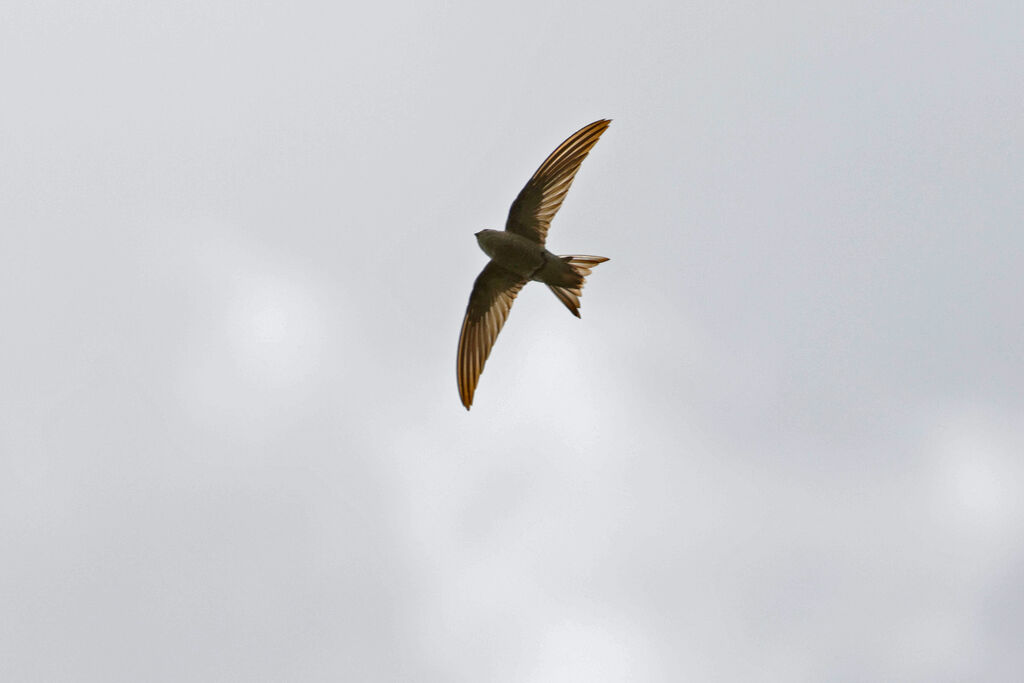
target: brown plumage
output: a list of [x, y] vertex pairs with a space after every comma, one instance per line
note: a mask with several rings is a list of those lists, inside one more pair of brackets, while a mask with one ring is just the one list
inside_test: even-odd
[[599, 120], [577, 131], [554, 150], [535, 172], [512, 204], [504, 231], [482, 230], [476, 234], [479, 246], [492, 258], [475, 281], [461, 329], [457, 359], [457, 376], [460, 398], [467, 411], [471, 406], [479, 377], [499, 333], [508, 317], [513, 301], [522, 287], [530, 280], [544, 282], [577, 319], [584, 280], [595, 266], [608, 260], [604, 257], [579, 255], [557, 256], [544, 248], [551, 221], [561, 205], [584, 159], [610, 124], [610, 120]]

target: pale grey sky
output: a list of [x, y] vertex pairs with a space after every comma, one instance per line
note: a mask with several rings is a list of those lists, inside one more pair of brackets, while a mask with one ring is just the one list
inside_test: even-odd
[[[0, 542], [0, 677], [6, 681], [779, 681], [1016, 681], [1024, 664], [1024, 305], [1024, 10], [1019, 2], [642, 3], [520, 2], [499, 8], [478, 3], [82, 3], [14, 1], [0, 22]], [[544, 157], [572, 131], [603, 116], [615, 120], [583, 166], [548, 238], [552, 251], [610, 256], [589, 280], [578, 321], [542, 286], [524, 289], [492, 354], [469, 414], [460, 406], [455, 379], [456, 338], [473, 279], [486, 261], [472, 233], [502, 226], [511, 200]]]

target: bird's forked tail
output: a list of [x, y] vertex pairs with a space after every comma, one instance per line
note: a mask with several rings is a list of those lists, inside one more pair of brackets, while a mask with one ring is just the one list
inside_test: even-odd
[[585, 278], [590, 275], [593, 268], [609, 259], [605, 257], [585, 255], [562, 255], [561, 259], [566, 262], [578, 278], [578, 282], [562, 286], [547, 284], [555, 295], [569, 310], [575, 317], [580, 318], [579, 309], [580, 303], [579, 298], [582, 294], [582, 289], [585, 283]]

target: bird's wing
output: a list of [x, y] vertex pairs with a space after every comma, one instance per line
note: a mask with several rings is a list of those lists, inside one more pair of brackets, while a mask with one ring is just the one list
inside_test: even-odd
[[475, 281], [461, 329], [457, 359], [457, 375], [460, 397], [467, 411], [471, 405], [478, 380], [493, 345], [508, 316], [515, 297], [526, 282], [524, 278], [490, 261], [485, 267]]
[[610, 123], [610, 120], [598, 120], [582, 128], [559, 145], [540, 166], [519, 194], [511, 206], [505, 230], [527, 237], [544, 246], [551, 221], [561, 205], [581, 164]]

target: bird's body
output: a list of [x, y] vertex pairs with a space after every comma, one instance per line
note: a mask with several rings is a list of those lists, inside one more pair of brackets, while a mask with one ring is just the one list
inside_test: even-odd
[[476, 234], [478, 244], [494, 263], [526, 279], [556, 285], [567, 285], [580, 284], [574, 270], [560, 257], [552, 253], [539, 243], [514, 233], [494, 230], [482, 230]]
[[579, 299], [585, 279], [596, 265], [609, 259], [603, 257], [578, 255], [558, 256], [547, 250], [545, 244], [550, 221], [558, 210], [582, 162], [609, 124], [609, 120], [600, 120], [586, 126], [562, 143], [537, 170], [512, 204], [504, 231], [482, 230], [476, 234], [479, 246], [491, 259], [475, 281], [460, 335], [457, 363], [457, 375], [460, 397], [466, 409], [470, 408], [478, 379], [496, 338], [507, 318], [513, 301], [521, 288], [529, 281], [543, 281], [575, 316], [579, 317]]

